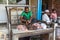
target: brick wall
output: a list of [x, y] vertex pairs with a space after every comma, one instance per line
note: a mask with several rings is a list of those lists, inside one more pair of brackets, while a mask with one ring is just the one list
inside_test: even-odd
[[57, 11], [58, 16], [60, 16], [60, 0], [56, 0], [55, 3], [55, 7]]
[[48, 8], [51, 12], [52, 6], [52, 0], [49, 0], [48, 3]]
[[48, 3], [48, 9], [51, 11], [52, 8], [55, 8], [57, 12], [57, 15], [60, 16], [60, 0], [49, 0]]
[[37, 8], [37, 0], [31, 0], [31, 6], [35, 6], [36, 7], [32, 8], [31, 9], [33, 13], [33, 17], [36, 18], [36, 14]]
[[52, 0], [42, 0], [43, 2], [44, 7], [43, 5], [44, 9], [43, 7], [44, 11], [46, 8], [46, 3], [48, 3], [48, 8], [51, 12], [52, 6]]
[[[53, 0], [48, 0], [48, 8], [51, 12], [52, 8], [55, 8], [57, 11], [58, 16], [60, 16], [60, 0], [55, 0], [57, 1]], [[31, 6], [36, 6], [37, 8], [37, 0], [31, 0]], [[36, 17], [36, 13], [37, 9], [35, 8], [31, 8], [33, 12], [33, 16]], [[43, 4], [44, 4], [46, 0], [43, 0]]]

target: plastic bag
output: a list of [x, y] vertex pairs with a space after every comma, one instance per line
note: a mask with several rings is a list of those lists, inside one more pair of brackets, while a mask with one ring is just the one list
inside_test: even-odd
[[42, 26], [44, 30], [45, 28], [46, 30], [47, 26], [45, 23], [41, 23], [41, 27]]

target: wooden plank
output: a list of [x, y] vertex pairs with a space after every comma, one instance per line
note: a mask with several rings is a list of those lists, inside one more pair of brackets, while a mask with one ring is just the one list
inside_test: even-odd
[[16, 35], [20, 37], [20, 38], [23, 37], [31, 36], [43, 34], [48, 34], [52, 32], [53, 32], [53, 28], [49, 28], [47, 29], [36, 30], [32, 30], [26, 31], [20, 32], [22, 31], [18, 32], [19, 31], [15, 32], [17, 31], [14, 32], [13, 30], [13, 36]]
[[[49, 28], [45, 29], [35, 30], [23, 31], [18, 31], [17, 29], [13, 29], [13, 36], [16, 35], [20, 37], [32, 36], [37, 35], [43, 34], [47, 34], [48, 32], [48, 34], [53, 32], [53, 28]], [[8, 29], [5, 30], [6, 29], [0, 30], [6, 34], [8, 34]]]

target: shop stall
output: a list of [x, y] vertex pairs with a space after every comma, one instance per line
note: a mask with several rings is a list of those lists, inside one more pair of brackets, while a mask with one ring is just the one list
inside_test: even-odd
[[[41, 37], [39, 39], [43, 38], [45, 40], [50, 40], [50, 36], [49, 38], [51, 32], [52, 34], [53, 32], [53, 28], [48, 28], [46, 29], [34, 30], [22, 31], [20, 31], [16, 29], [12, 29], [12, 34], [10, 34], [11, 37], [12, 35], [12, 40], [19, 40], [19, 38], [27, 37], [31, 36], [29, 37], [32, 37], [36, 36], [34, 37], [39, 36]], [[1, 38], [0, 39], [5, 40], [9, 40], [9, 36], [8, 37], [9, 32], [8, 34], [8, 29], [3, 29], [5, 30], [0, 30], [0, 38], [2, 34], [2, 36], [5, 36]], [[33, 38], [29, 38], [31, 39]]]
[[[42, 39], [46, 40], [50, 40], [50, 33], [53, 33], [54, 32], [54, 28], [47, 28], [43, 29], [43, 28], [36, 30], [38, 29], [34, 30], [30, 30], [22, 31], [17, 29], [16, 27], [21, 24], [20, 19], [20, 15], [22, 12], [23, 10], [24, 12], [24, 7], [35, 8], [37, 7], [32, 6], [34, 7], [32, 7], [28, 5], [8, 5], [7, 7], [6, 5], [6, 10], [8, 18], [8, 24], [7, 22], [8, 26], [8, 31], [7, 35], [9, 32], [9, 40], [21, 40], [19, 38], [27, 37], [40, 36], [39, 40], [42, 38]], [[39, 23], [40, 23], [40, 22], [39, 21]], [[31, 38], [30, 37], [30, 39], [31, 39]]]

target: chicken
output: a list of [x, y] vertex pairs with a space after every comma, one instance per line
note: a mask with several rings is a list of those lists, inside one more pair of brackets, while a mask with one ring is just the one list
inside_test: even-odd
[[[41, 29], [42, 27], [39, 23], [36, 23], [32, 24], [33, 29], [34, 28], [37, 29]], [[35, 28], [35, 27], [36, 27], [37, 28]]]
[[24, 31], [28, 30], [26, 26], [24, 25], [18, 25], [17, 28], [19, 30]]

